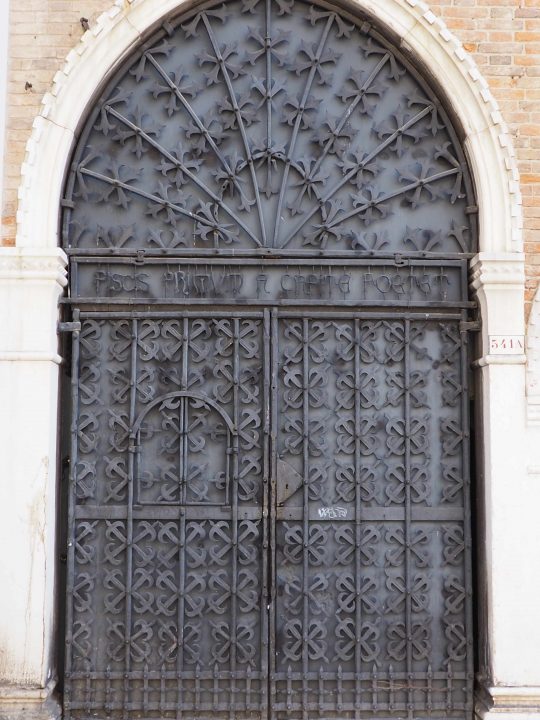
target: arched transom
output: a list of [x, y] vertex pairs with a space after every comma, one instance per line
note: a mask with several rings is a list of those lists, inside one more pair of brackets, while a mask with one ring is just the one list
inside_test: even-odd
[[475, 232], [471, 222], [472, 195], [466, 165], [454, 130], [433, 91], [369, 23], [356, 21], [321, 3], [306, 3], [299, 0], [237, 0], [224, 5], [208, 4], [168, 23], [126, 62], [98, 101], [79, 138], [65, 192], [63, 234], [65, 247], [104, 250], [144, 249], [150, 252], [180, 252], [185, 249], [278, 249], [282, 252], [347, 252], [357, 256], [396, 253], [459, 255], [473, 250]]

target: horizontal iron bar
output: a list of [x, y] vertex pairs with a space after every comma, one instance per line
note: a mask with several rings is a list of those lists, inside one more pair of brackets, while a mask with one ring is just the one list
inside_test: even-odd
[[[144, 712], [175, 712], [179, 709], [183, 712], [227, 712], [231, 710], [249, 712], [267, 709], [267, 704], [243, 701], [228, 701], [219, 703], [205, 702], [198, 703], [180, 702], [165, 702], [157, 700], [145, 702], [88, 702], [82, 701], [69, 703], [70, 710], [126, 710]], [[365, 711], [378, 720], [396, 720], [396, 715], [386, 717], [378, 714], [378, 710], [408, 711], [410, 704], [403, 702], [377, 702], [374, 715], [374, 706], [372, 702], [357, 703], [351, 702], [319, 703], [315, 701], [306, 703], [298, 702], [286, 702], [272, 704], [273, 711], [282, 711], [288, 713], [292, 710], [310, 710], [316, 713], [317, 720], [336, 720], [335, 711], [348, 712], [356, 710]], [[466, 714], [458, 714], [471, 709], [471, 704], [452, 701], [450, 711], [446, 702], [433, 702], [428, 705], [426, 701], [413, 704], [416, 717], [428, 717], [435, 720], [433, 713], [438, 710], [442, 712], [444, 717], [467, 720]], [[183, 688], [183, 693], [195, 694], [195, 689], [188, 691]], [[321, 715], [326, 711], [333, 714], [328, 716]], [[148, 720], [144, 715], [139, 720]], [[211, 693], [211, 687], [205, 693]]]
[[[411, 520], [418, 522], [438, 522], [463, 521], [464, 511], [462, 507], [411, 507]], [[405, 507], [362, 507], [361, 522], [376, 522], [380, 521], [391, 522], [405, 522]], [[309, 514], [309, 521], [340, 523], [353, 521], [355, 517], [354, 508], [348, 508], [346, 517], [331, 517], [326, 514], [319, 513], [318, 509], [311, 507]], [[285, 508], [277, 508], [277, 520], [303, 520], [303, 507]]]
[[[315, 319], [323, 318], [340, 320], [345, 319], [383, 320], [388, 319], [420, 321], [425, 320], [461, 320], [461, 314], [447, 312], [416, 312], [405, 309], [398, 311], [381, 309], [379, 312], [374, 310], [364, 311], [338, 310], [324, 311], [316, 309], [310, 311], [298, 310], [277, 310], [278, 317], [289, 318], [300, 318], [305, 317]], [[96, 310], [81, 310], [80, 315], [81, 319], [109, 318], [114, 319], [162, 319], [192, 317], [204, 319], [209, 318], [238, 317], [245, 319], [252, 318], [262, 318], [263, 314], [261, 310], [232, 311], [228, 308], [223, 308], [219, 310], [195, 310], [181, 309], [173, 311], [168, 310], [158, 311], [122, 311], [102, 309]]]
[[[208, 506], [153, 505], [141, 506], [133, 505], [132, 516], [134, 520], [176, 520], [184, 517], [189, 520], [191, 519], [228, 520], [232, 519], [232, 507]], [[100, 506], [78, 505], [75, 510], [76, 519], [91, 520], [122, 520], [128, 518], [128, 506]], [[238, 519], [257, 520], [262, 518], [262, 508], [256, 506], [244, 507], [240, 505], [238, 509]]]
[[237, 311], [233, 311], [229, 309], [213, 310], [192, 310], [184, 309], [172, 311], [168, 310], [156, 311], [126, 311], [108, 310], [104, 309], [102, 310], [81, 310], [80, 315], [81, 319], [93, 319], [97, 318], [118, 319], [150, 319], [193, 318], [202, 319], [211, 318], [238, 317], [244, 319], [262, 319], [263, 315], [263, 310]]
[[318, 310], [310, 311], [277, 310], [278, 317], [283, 318], [300, 318], [337, 320], [348, 319], [383, 320], [388, 319], [417, 321], [428, 320], [460, 320], [463, 315], [454, 313], [437, 311], [429, 312], [416, 312], [404, 309], [400, 312], [397, 310], [386, 310], [383, 307], [381, 310], [355, 311], [346, 311], [340, 312], [340, 309], [327, 311]]
[[[394, 265], [397, 267], [416, 266], [437, 267], [459, 267], [465, 264], [465, 258], [451, 258], [444, 256], [439, 259], [431, 258], [421, 258], [404, 254], [396, 254], [385, 257], [342, 257], [330, 258], [326, 256], [321, 257], [299, 258], [268, 257], [262, 258], [223, 257], [207, 258], [193, 257], [181, 258], [144, 256], [141, 260], [140, 256], [118, 257], [97, 256], [93, 257], [72, 257], [72, 263], [82, 265], [125, 264], [139, 268], [146, 265], [178, 265], [227, 266], [242, 266], [271, 267], [275, 265], [280, 266], [296, 266], [303, 267], [322, 266], [373, 267]], [[400, 262], [395, 265], [397, 258]]]
[[[349, 251], [323, 250], [282, 250], [278, 248], [236, 249], [232, 251], [225, 249], [214, 248], [186, 250], [173, 252], [167, 249], [144, 249], [143, 258], [157, 257], [164, 261], [177, 261], [188, 258], [200, 257], [223, 258], [253, 257], [282, 259], [293, 258], [307, 258], [316, 263], [323, 259], [328, 260], [335, 258], [350, 260], [359, 259], [383, 259], [391, 260], [396, 256], [396, 252], [369, 254], [371, 253], [353, 253]], [[109, 257], [117, 260], [121, 257], [141, 257], [139, 249], [88, 249], [76, 248], [65, 248], [66, 253], [71, 257], [89, 257], [96, 258]], [[417, 252], [399, 252], [402, 259], [451, 260], [465, 260], [472, 259], [476, 253], [441, 253], [421, 251]]]
[[59, 322], [57, 328], [57, 332], [79, 332], [81, 329], [81, 322]]
[[[232, 701], [218, 703], [208, 702], [201, 703], [175, 702], [163, 702], [159, 700], [150, 701], [128, 702], [123, 701], [115, 702], [90, 702], [82, 701], [69, 703], [69, 710], [83, 710], [87, 712], [91, 710], [127, 710], [137, 712], [157, 712], [161, 714], [150, 718], [138, 715], [136, 720], [158, 720], [164, 717], [161, 713], [166, 712], [176, 712], [180, 710], [184, 712], [230, 712], [232, 704], [234, 710], [238, 711], [251, 712], [259, 710], [266, 710], [268, 706], [266, 702]], [[192, 688], [191, 694], [195, 694], [196, 690]], [[208, 689], [206, 693], [211, 693], [212, 689]], [[141, 694], [145, 691], [139, 688]], [[183, 689], [184, 694], [189, 691]], [[204, 690], [200, 689], [201, 695]], [[97, 714], [97, 718], [102, 717]], [[159, 692], [155, 689], [154, 693]]]
[[193, 680], [198, 679], [202, 681], [212, 681], [215, 679], [227, 681], [231, 680], [233, 676], [237, 679], [246, 680], [252, 680], [267, 679], [269, 674], [251, 670], [249, 676], [246, 671], [237, 671], [233, 673], [231, 671], [221, 670], [216, 672], [213, 670], [182, 670], [184, 671], [171, 670], [161, 671], [147, 669], [149, 670], [111, 671], [107, 672], [103, 671], [77, 671], [69, 673], [69, 677], [74, 680], [81, 679], [90, 679], [99, 681], [130, 680], [140, 680], [147, 679], [150, 681], [171, 680], [169, 681], [184, 680]]
[[[251, 298], [247, 301], [242, 298], [227, 298], [226, 300], [211, 298], [188, 297], [184, 298], [107, 298], [78, 297], [74, 299], [66, 298], [62, 303], [74, 306], [95, 305], [102, 303], [109, 306], [119, 305], [124, 306], [182, 306], [186, 305], [207, 306], [216, 306], [219, 301], [220, 305], [233, 307], [244, 306], [268, 306], [268, 302], [263, 299], [259, 300]], [[307, 307], [319, 307], [323, 304], [338, 307], [399, 307], [398, 303], [390, 302], [385, 306], [383, 302], [333, 301], [326, 303], [320, 299], [311, 300], [307, 299], [272, 300], [272, 305], [278, 307], [295, 307], [301, 305]], [[408, 308], [468, 308], [475, 309], [477, 304], [473, 301], [412, 301], [403, 302], [403, 307]]]
[[[450, 676], [454, 680], [460, 680], [473, 679], [465, 672], [454, 672], [436, 671], [429, 673], [423, 670], [410, 672], [404, 671], [398, 671], [390, 673], [383, 670], [377, 670], [376, 675], [370, 671], [366, 671], [358, 673], [354, 672], [341, 672], [340, 676], [343, 681], [354, 681], [358, 679], [371, 682], [383, 681], [386, 684], [390, 680], [417, 680], [423, 682], [430, 679], [447, 681]], [[326, 681], [337, 678], [337, 672], [319, 671], [311, 671], [306, 674], [302, 672], [279, 672], [271, 673], [270, 679], [279, 682], [285, 682], [289, 680], [301, 682], [304, 679], [315, 681], [321, 678]]]
[[[330, 704], [322, 702], [322, 709], [317, 701], [307, 703], [290, 701], [273, 704], [271, 709], [288, 713], [295, 710], [307, 710], [316, 713], [317, 720], [336, 720], [335, 711], [350, 712], [356, 710], [368, 712], [368, 717], [377, 720], [401, 720], [396, 714], [387, 717], [379, 715], [378, 710], [391, 710], [397, 713], [401, 712], [408, 713], [411, 703], [405, 702], [382, 702], [378, 699], [375, 709], [373, 702], [366, 702], [357, 704], [353, 702], [346, 702]], [[469, 710], [472, 706], [466, 703], [451, 701], [452, 709], [449, 711], [447, 702], [431, 703], [429, 709], [426, 702], [414, 703], [412, 708], [415, 712], [415, 718], [424, 716], [434, 720], [441, 720], [433, 715], [434, 711], [441, 710], [443, 718], [462, 718], [462, 720], [469, 720], [468, 715], [455, 713]], [[325, 711], [334, 713], [330, 716], [322, 715]], [[381, 692], [380, 688], [375, 692]], [[448, 689], [443, 692], [448, 693]]]
[[[212, 670], [186, 670], [182, 671], [170, 670], [161, 671], [155, 670], [132, 670], [128, 672], [121, 671], [77, 671], [69, 673], [70, 679], [90, 679], [100, 681], [129, 679], [130, 680], [141, 680], [145, 678], [151, 681], [161, 680], [198, 679], [202, 681], [218, 679], [225, 680], [231, 680], [233, 675], [232, 671], [221, 670], [216, 673]], [[351, 682], [357, 679], [370, 683], [369, 690], [372, 686], [371, 683], [380, 681], [387, 684], [389, 680], [398, 681], [426, 681], [430, 679], [436, 681], [447, 681], [450, 676], [452, 680], [462, 680], [473, 679], [465, 672], [457, 672], [434, 671], [430, 673], [426, 671], [414, 671], [410, 673], [403, 671], [397, 671], [390, 673], [384, 670], [377, 670], [376, 678], [372, 672], [365, 671], [360, 673], [350, 672], [342, 672], [340, 676], [344, 682]], [[269, 674], [251, 670], [249, 677], [244, 670], [234, 672], [235, 679], [247, 680], [268, 679], [285, 683], [288, 679], [299, 682], [304, 678], [311, 681], [324, 680], [331, 680], [337, 678], [337, 672], [321, 671], [311, 671], [306, 674], [302, 672], [275, 672]]]
[[482, 326], [480, 321], [462, 321], [459, 325], [460, 332], [479, 332]]

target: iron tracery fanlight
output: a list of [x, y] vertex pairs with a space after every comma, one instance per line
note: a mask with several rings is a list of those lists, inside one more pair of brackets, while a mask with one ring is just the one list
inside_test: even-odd
[[[468, 318], [467, 261], [476, 248], [476, 209], [470, 176], [459, 139], [438, 96], [411, 63], [373, 24], [322, 0], [237, 0], [202, 4], [169, 19], [122, 64], [94, 106], [76, 142], [62, 206], [62, 242], [70, 257], [70, 299], [78, 329], [74, 337], [65, 681], [65, 717], [82, 720], [96, 713], [115, 720], [135, 718], [304, 718], [471, 717], [472, 707], [472, 625], [467, 335], [463, 321]], [[196, 440], [189, 414], [202, 410], [212, 416], [197, 420], [213, 466], [190, 498], [186, 443]]]
[[119, 71], [96, 104], [78, 142], [66, 187], [63, 217], [63, 245], [70, 250], [121, 253], [139, 249], [155, 254], [194, 251], [278, 249], [282, 252], [344, 252], [353, 256], [377, 256], [400, 252], [426, 257], [434, 254], [461, 255], [475, 250], [474, 194], [460, 143], [439, 99], [411, 65], [370, 23], [339, 12], [333, 6], [289, 0], [236, 2], [204, 5], [174, 21], [168, 21]]

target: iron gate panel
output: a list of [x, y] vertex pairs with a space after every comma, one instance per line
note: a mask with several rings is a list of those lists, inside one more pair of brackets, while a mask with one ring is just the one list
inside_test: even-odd
[[68, 717], [147, 717], [206, 716], [210, 713], [256, 718], [267, 705], [268, 627], [267, 596], [268, 430], [263, 409], [268, 404], [268, 383], [262, 361], [268, 354], [263, 318], [229, 318], [84, 320], [75, 348], [74, 369], [75, 413], [72, 455], [74, 492], [70, 513], [71, 526], [65, 707]]
[[306, 314], [274, 322], [275, 367], [280, 372], [275, 398], [277, 441], [274, 472], [277, 500], [274, 510], [276, 655], [272, 667], [272, 703], [277, 717], [319, 717], [464, 716], [471, 712], [472, 676], [469, 505], [468, 409], [466, 348], [456, 320], [332, 318]]
[[461, 316], [423, 320], [397, 315], [291, 313], [273, 311], [247, 318], [215, 316], [153, 319], [84, 319], [75, 348], [72, 502], [65, 707], [68, 717], [85, 718], [100, 711], [111, 717], [205, 717], [209, 712], [240, 717], [301, 717], [426, 716], [467, 717], [471, 710], [472, 677], [466, 333], [460, 332]]

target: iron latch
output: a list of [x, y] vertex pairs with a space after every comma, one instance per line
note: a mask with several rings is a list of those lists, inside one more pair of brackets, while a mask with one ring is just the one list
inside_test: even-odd
[[79, 332], [81, 329], [81, 322], [58, 322], [57, 332]]
[[459, 324], [459, 332], [477, 332], [481, 330], [481, 322], [478, 320], [474, 321], [461, 321]]
[[398, 267], [408, 266], [409, 264], [409, 260], [408, 258], [404, 258], [401, 253], [395, 253], [394, 256], [394, 265]]

